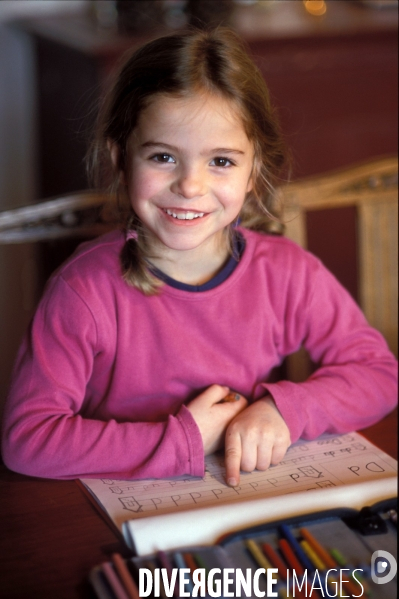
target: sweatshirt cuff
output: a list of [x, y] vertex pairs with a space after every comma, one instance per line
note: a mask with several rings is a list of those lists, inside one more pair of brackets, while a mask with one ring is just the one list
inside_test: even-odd
[[307, 416], [305, 407], [304, 398], [301, 392], [300, 385], [287, 381], [281, 381], [277, 383], [260, 383], [255, 390], [257, 398], [265, 394], [262, 389], [268, 391], [272, 397], [286, 424], [290, 433], [291, 443], [296, 442], [301, 436], [305, 428]]
[[190, 475], [203, 477], [205, 473], [205, 465], [203, 444], [201, 435], [198, 427], [191, 413], [184, 404], [176, 415], [176, 416], [185, 434], [188, 450], [188, 466]]

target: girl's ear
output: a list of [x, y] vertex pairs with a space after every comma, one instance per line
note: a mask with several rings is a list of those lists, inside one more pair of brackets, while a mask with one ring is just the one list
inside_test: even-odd
[[261, 164], [259, 157], [259, 156], [255, 150], [254, 154], [252, 170], [248, 181], [246, 192], [247, 194], [253, 190], [254, 188], [255, 181], [256, 181], [258, 176], [259, 176]]
[[254, 184], [254, 179], [256, 171], [256, 158], [254, 158], [254, 160], [252, 170], [247, 184], [246, 193], [247, 194], [253, 190]]
[[119, 148], [115, 142], [112, 142], [109, 138], [107, 141], [107, 148], [110, 154], [112, 164], [115, 169], [115, 170], [119, 170], [119, 164], [120, 152]]
[[121, 150], [119, 146], [114, 142], [107, 140], [107, 146], [110, 156], [113, 167], [115, 171], [119, 173], [120, 179], [123, 184], [126, 184], [125, 177], [125, 172], [121, 168]]

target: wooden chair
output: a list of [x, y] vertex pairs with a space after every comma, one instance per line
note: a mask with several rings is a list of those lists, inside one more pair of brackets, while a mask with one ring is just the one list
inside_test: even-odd
[[[349, 259], [345, 254], [338, 255], [345, 240], [339, 230], [331, 231], [335, 221], [339, 223], [348, 217], [354, 217], [353, 245], [356, 249], [355, 268], [351, 270], [357, 272], [357, 280], [352, 283], [358, 293], [353, 293], [370, 323], [383, 334], [393, 352], [398, 356], [398, 157], [389, 157], [362, 164], [357, 166], [291, 183], [279, 190], [284, 212], [285, 234], [302, 246], [311, 250], [323, 260], [323, 255], [328, 249], [328, 238], [335, 238], [336, 242], [329, 254], [333, 253], [344, 266]], [[287, 362], [289, 379], [300, 380], [309, 372], [308, 360], [302, 351]], [[309, 230], [320, 222], [324, 212], [324, 231], [319, 234], [319, 248], [314, 247], [315, 231]], [[326, 264], [345, 285], [344, 277], [332, 265]], [[340, 214], [338, 218], [334, 218], [334, 213]]]
[[42, 241], [71, 238], [88, 238], [95, 237], [112, 229], [116, 226], [111, 217], [104, 213], [103, 208], [109, 196], [89, 191], [82, 191], [16, 209], [0, 212], [0, 244], [28, 243]]

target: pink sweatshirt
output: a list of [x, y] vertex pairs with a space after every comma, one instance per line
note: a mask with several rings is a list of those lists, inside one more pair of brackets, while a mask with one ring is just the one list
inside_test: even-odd
[[[124, 240], [119, 231], [82, 245], [69, 261], [51, 278], [19, 353], [3, 422], [3, 459], [10, 469], [33, 476], [69, 479], [79, 477], [139, 478], [187, 474], [202, 476], [204, 471], [203, 443], [197, 426], [185, 404], [213, 383], [226, 385], [254, 401], [270, 391], [289, 428], [292, 442], [300, 437], [311, 439], [325, 432], [345, 432], [370, 426], [396, 405], [397, 364], [379, 333], [369, 327], [354, 301], [318, 260], [285, 238], [242, 230], [247, 243], [240, 263], [227, 280], [210, 291], [192, 292], [164, 286], [159, 295], [147, 297], [122, 281], [118, 257]], [[303, 344], [320, 368], [301, 385], [286, 381], [267, 383], [270, 371]]]

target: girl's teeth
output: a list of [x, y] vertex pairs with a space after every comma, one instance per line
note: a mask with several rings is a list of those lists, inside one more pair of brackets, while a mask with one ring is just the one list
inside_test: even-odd
[[189, 212], [181, 213], [175, 213], [168, 209], [165, 209], [165, 212], [169, 215], [180, 220], [191, 220], [197, 218], [203, 217], [205, 213], [196, 213], [188, 211]]

